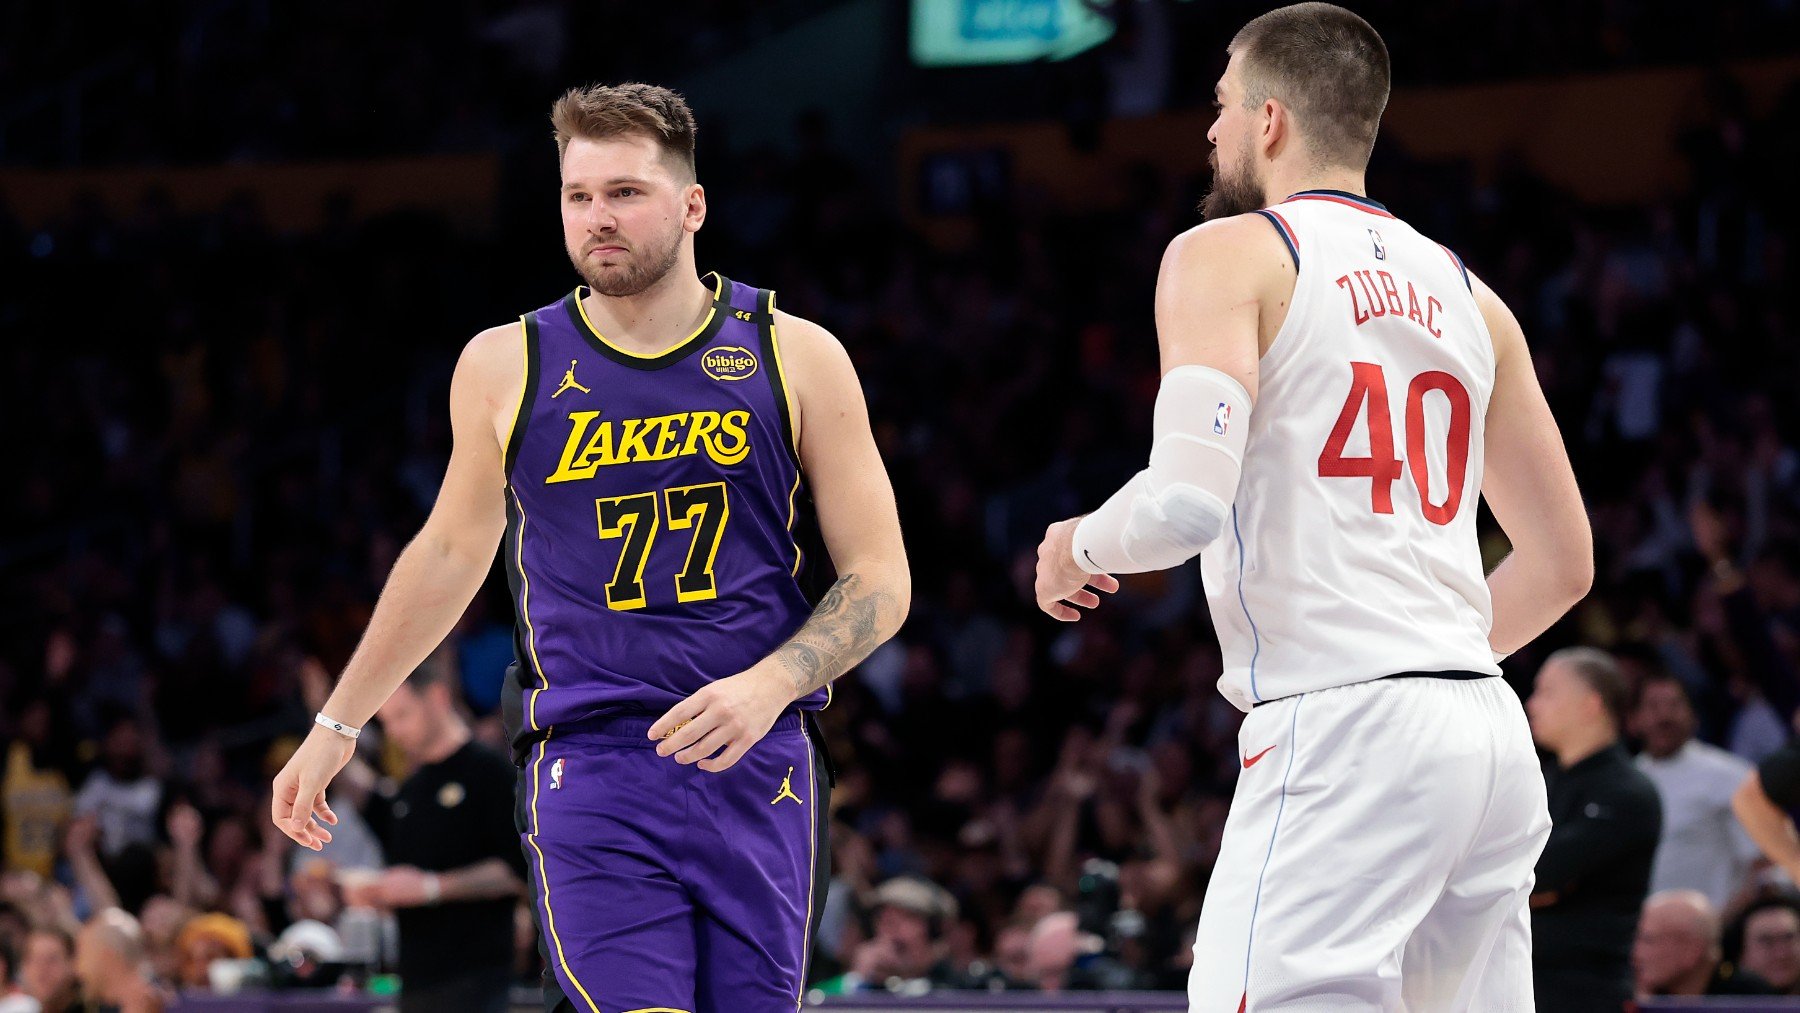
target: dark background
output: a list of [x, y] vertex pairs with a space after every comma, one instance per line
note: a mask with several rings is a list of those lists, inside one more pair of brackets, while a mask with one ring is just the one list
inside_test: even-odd
[[[549, 103], [570, 84], [640, 79], [684, 88], [695, 103], [711, 218], [698, 240], [700, 266], [779, 291], [784, 308], [825, 324], [851, 349], [896, 489], [916, 579], [907, 628], [841, 684], [824, 721], [845, 773], [834, 798], [835, 882], [815, 971], [822, 980], [855, 963], [883, 880], [915, 874], [957, 900], [930, 934], [935, 978], [971, 980], [1048, 909], [1074, 911], [1105, 952], [1074, 960], [1077, 983], [1176, 988], [1236, 771], [1236, 714], [1213, 690], [1220, 665], [1194, 567], [1133, 580], [1110, 606], [1073, 628], [1046, 621], [1023, 593], [1044, 523], [1090, 508], [1142, 463], [1157, 375], [1150, 302], [1158, 257], [1204, 193], [1205, 109], [1231, 33], [1265, 4], [1130, 0], [1112, 41], [1065, 63], [924, 71], [906, 61], [904, 10], [882, 3], [107, 3], [7, 4], [0, 19], [0, 365], [12, 491], [0, 498], [0, 731], [65, 793], [80, 789], [121, 720], [141, 732], [158, 803], [151, 831], [99, 846], [129, 906], [171, 893], [169, 809], [191, 802], [205, 818], [201, 849], [219, 887], [210, 902], [268, 941], [257, 898], [259, 862], [303, 872], [264, 832], [267, 780], [307, 726], [303, 660], [337, 671], [354, 647], [389, 565], [428, 510], [448, 452], [447, 378], [467, 337], [564, 293], [575, 281], [558, 241]], [[1698, 701], [1704, 737], [1754, 760], [1787, 738], [1790, 719], [1758, 688], [1800, 672], [1800, 475], [1792, 175], [1800, 140], [1800, 15], [1778, 0], [1692, 4], [1487, 2], [1353, 5], [1384, 33], [1395, 61], [1396, 105], [1449, 95], [1448, 114], [1410, 131], [1432, 154], [1384, 139], [1369, 174], [1369, 194], [1457, 251], [1522, 320], [1595, 522], [1599, 575], [1591, 597], [1506, 669], [1522, 690], [1547, 650], [1579, 642], [1612, 649], [1631, 671], [1674, 670]], [[1511, 107], [1528, 121], [1591, 117], [1596, 133], [1645, 109], [1583, 107], [1581, 87], [1632, 73], [1674, 83], [1660, 157], [1597, 187], [1579, 180], [1612, 163], [1602, 148], [1456, 145], [1484, 129], [1472, 110]], [[481, 734], [492, 741], [511, 611], [498, 573], [439, 657], [455, 667]], [[1701, 501], [1722, 512], [1768, 635], [1752, 645], [1728, 631], [1687, 522]], [[57, 844], [47, 884], [9, 875], [9, 900], [34, 918], [84, 918], [90, 905]], [[1038, 128], [1083, 165], [1115, 160], [1098, 186], [1034, 184], [1012, 130]], [[1121, 156], [1115, 129], [1167, 137], [1168, 159]], [[320, 194], [289, 189], [279, 167], [322, 176], [349, 164], [348, 182]], [[918, 145], [949, 130], [947, 183], [921, 170]], [[851, 26], [841, 46], [794, 48], [823, 23]], [[356, 181], [398, 174], [400, 197]], [[1488, 524], [1490, 563], [1505, 546]]]

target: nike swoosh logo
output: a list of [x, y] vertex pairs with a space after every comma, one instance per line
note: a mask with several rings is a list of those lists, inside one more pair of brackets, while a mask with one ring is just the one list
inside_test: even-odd
[[1271, 745], [1253, 756], [1247, 756], [1242, 758], [1242, 767], [1247, 770], [1253, 766], [1268, 753], [1276, 747]]
[[1092, 558], [1090, 550], [1083, 549], [1084, 556], [1086, 557], [1091, 564], [1098, 568], [1098, 563]]

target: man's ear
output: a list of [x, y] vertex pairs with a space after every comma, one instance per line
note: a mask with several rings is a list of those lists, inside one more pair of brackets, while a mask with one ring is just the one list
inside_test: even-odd
[[707, 213], [706, 195], [703, 186], [696, 184], [689, 184], [684, 217], [684, 226], [691, 232], [697, 231], [704, 223]]
[[1262, 151], [1271, 157], [1285, 145], [1292, 142], [1294, 135], [1294, 125], [1291, 113], [1285, 106], [1274, 98], [1265, 99], [1262, 108], [1262, 131], [1259, 141]]

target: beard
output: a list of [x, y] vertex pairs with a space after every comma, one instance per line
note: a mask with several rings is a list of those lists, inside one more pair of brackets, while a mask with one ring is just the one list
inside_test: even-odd
[[1262, 181], [1256, 178], [1252, 154], [1247, 142], [1240, 153], [1238, 164], [1243, 167], [1237, 174], [1221, 171], [1216, 148], [1208, 157], [1213, 170], [1213, 184], [1203, 199], [1200, 209], [1205, 222], [1249, 213], [1263, 208], [1267, 203]]
[[594, 247], [605, 243], [590, 243], [579, 252], [570, 256], [578, 273], [593, 291], [605, 297], [629, 297], [638, 295], [663, 279], [679, 261], [681, 230], [675, 230], [665, 243], [629, 248], [621, 255], [616, 255], [611, 259], [624, 262], [607, 265], [588, 260], [587, 252]]

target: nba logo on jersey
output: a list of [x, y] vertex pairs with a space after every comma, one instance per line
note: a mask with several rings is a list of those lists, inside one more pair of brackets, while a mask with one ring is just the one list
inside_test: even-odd
[[564, 759], [558, 758], [553, 764], [551, 770], [551, 788], [554, 790], [560, 788], [564, 770]]
[[1222, 402], [1217, 405], [1213, 427], [1214, 434], [1223, 435], [1227, 433], [1231, 411], [1230, 404]]
[[1373, 251], [1376, 258], [1382, 260], [1386, 260], [1386, 248], [1378, 231], [1371, 228], [1368, 232], [1372, 242]]

